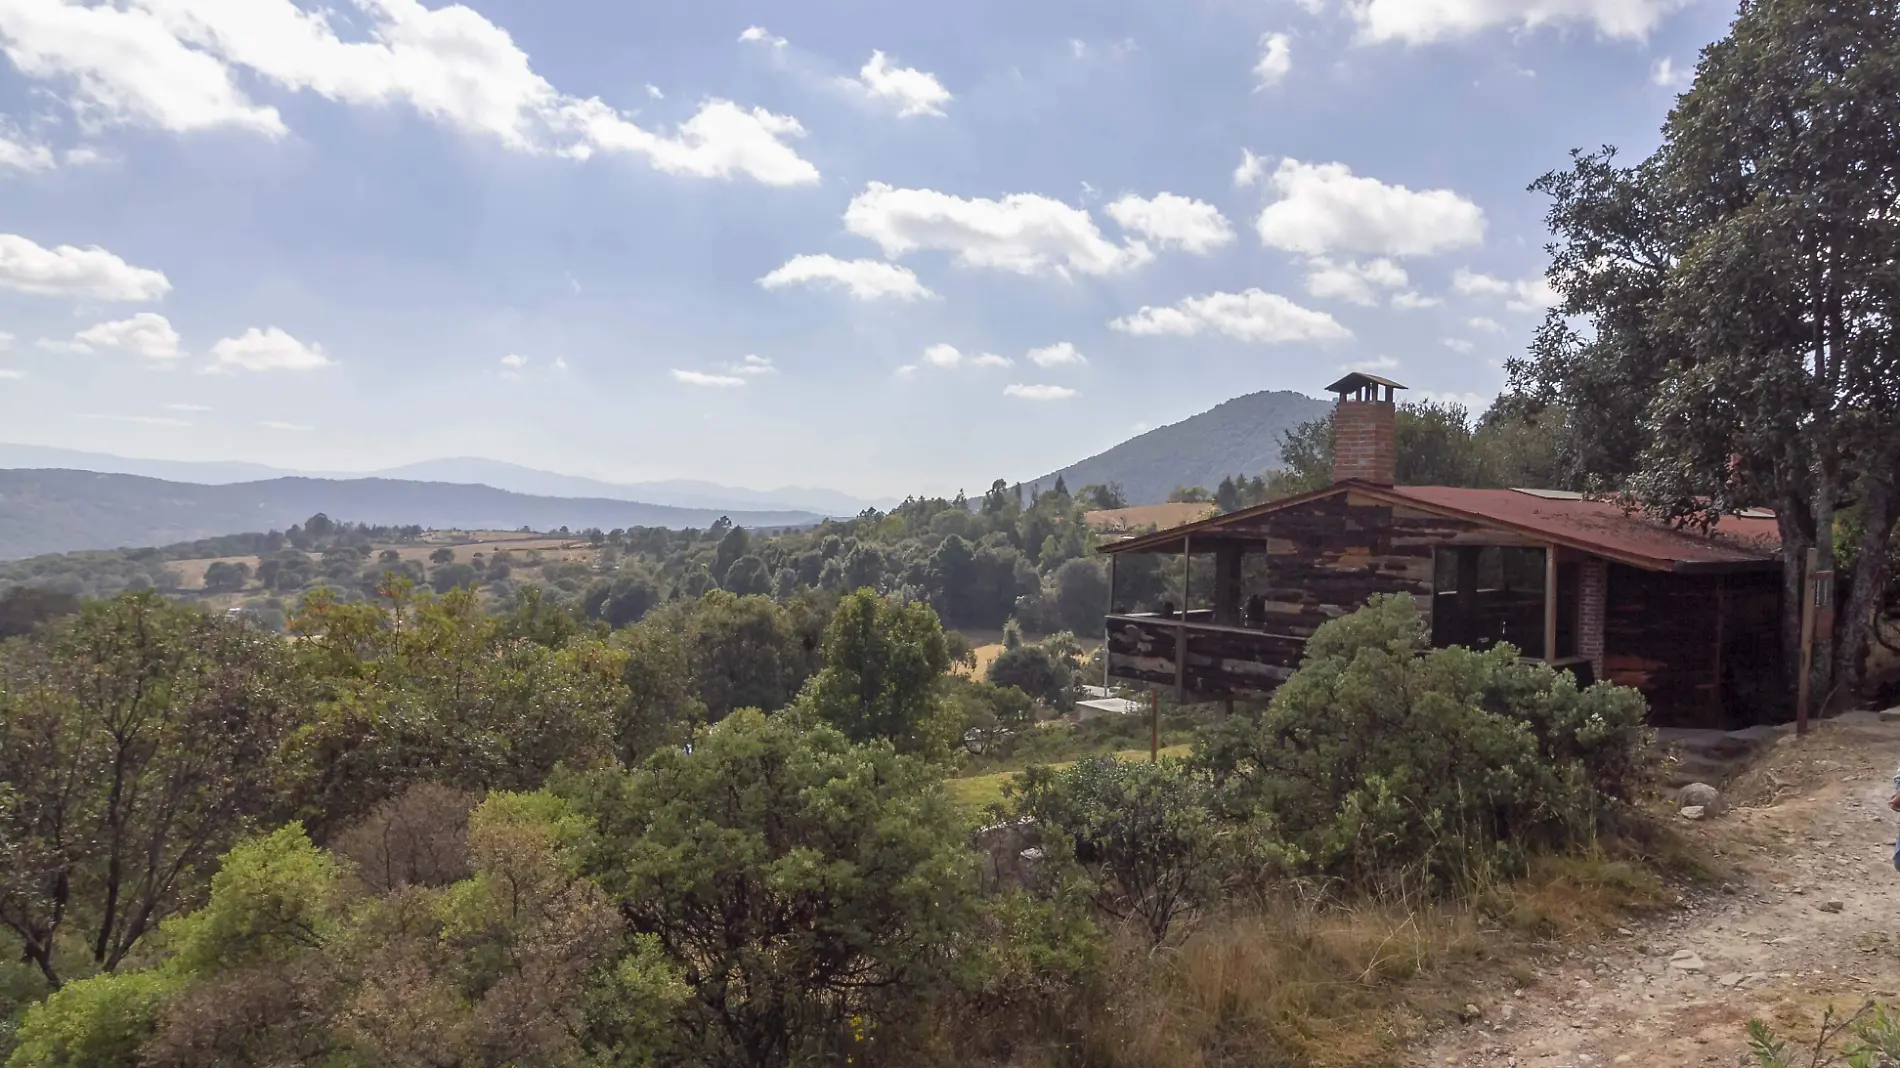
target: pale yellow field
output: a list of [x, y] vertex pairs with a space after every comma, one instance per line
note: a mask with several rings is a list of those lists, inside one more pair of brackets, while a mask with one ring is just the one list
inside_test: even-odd
[[[946, 789], [955, 802], [967, 809], [976, 810], [1001, 800], [1003, 785], [1021, 772], [1006, 771], [991, 774], [945, 780]], [[1118, 751], [1114, 756], [1125, 762], [1146, 761], [1151, 757], [1148, 749]], [[1178, 745], [1160, 749], [1160, 755], [1165, 758], [1178, 758], [1187, 756], [1191, 751], [1191, 745]], [[1076, 760], [1047, 765], [1058, 770], [1072, 766]]]
[[[509, 551], [518, 561], [531, 551], [540, 551], [544, 561], [593, 563], [598, 552], [585, 541], [497, 531], [464, 532], [436, 531], [427, 533], [415, 544], [395, 546], [402, 560], [420, 562], [427, 565], [431, 554], [444, 547], [452, 549], [455, 562], [468, 563], [477, 552], [489, 558], [499, 551]], [[232, 556], [171, 561], [165, 566], [179, 574], [182, 590], [203, 590], [205, 572], [211, 564], [221, 561], [247, 564], [255, 573], [260, 561], [259, 556]], [[385, 546], [377, 545], [373, 552], [380, 552]]]
[[1216, 513], [1217, 509], [1212, 503], [1168, 503], [1109, 510], [1098, 510], [1085, 513], [1084, 520], [1100, 534], [1129, 533], [1151, 529], [1164, 529], [1205, 519]]

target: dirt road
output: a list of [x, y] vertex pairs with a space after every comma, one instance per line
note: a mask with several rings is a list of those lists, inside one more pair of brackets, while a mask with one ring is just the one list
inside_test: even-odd
[[1444, 1033], [1421, 1054], [1417, 1064], [1587, 1068], [1610, 1065], [1735, 1067], [1745, 1047], [1745, 1021], [1755, 1015], [1796, 1036], [1812, 1036], [1815, 1022], [1829, 1003], [1850, 1014], [1869, 998], [1900, 1002], [1900, 875], [1892, 864], [1896, 818], [1886, 807], [1900, 750], [1900, 726], [1860, 713], [1846, 723], [1828, 723], [1804, 740], [1783, 739], [1732, 788], [1730, 809], [1716, 819], [1684, 828], [1734, 869], [1721, 889], [1684, 891], [1682, 906], [1663, 918], [1620, 930], [1607, 941], [1552, 955], [1525, 989], [1503, 974], [1473, 1001], [1478, 1019]]

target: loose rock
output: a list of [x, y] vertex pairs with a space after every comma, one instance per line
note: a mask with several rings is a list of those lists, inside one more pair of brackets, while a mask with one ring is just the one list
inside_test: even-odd
[[1680, 815], [1684, 818], [1690, 820], [1699, 820], [1703, 819], [1706, 813], [1706, 809], [1702, 806], [1684, 806], [1680, 811]]
[[1701, 807], [1705, 814], [1712, 817], [1720, 814], [1723, 808], [1723, 799], [1719, 790], [1709, 784], [1697, 782], [1683, 787], [1678, 791], [1677, 798], [1679, 806], [1685, 810], [1690, 807]]

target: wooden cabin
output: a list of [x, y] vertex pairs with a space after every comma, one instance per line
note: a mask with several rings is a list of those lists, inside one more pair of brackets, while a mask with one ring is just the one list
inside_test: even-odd
[[1394, 485], [1397, 382], [1355, 373], [1336, 383], [1334, 484], [1326, 489], [1111, 543], [1111, 614], [1106, 618], [1107, 672], [1113, 678], [1171, 688], [1182, 701], [1265, 697], [1296, 670], [1313, 630], [1383, 592], [1410, 595], [1430, 622], [1433, 645], [1487, 648], [1508, 641], [1524, 657], [1574, 672], [1582, 683], [1605, 679], [1635, 687], [1647, 695], [1656, 725], [1729, 728], [1774, 718], [1780, 676], [1778, 530], [1772, 513], [1756, 512], [1725, 518], [1710, 535], [1682, 530], [1612, 502], [1559, 491]]

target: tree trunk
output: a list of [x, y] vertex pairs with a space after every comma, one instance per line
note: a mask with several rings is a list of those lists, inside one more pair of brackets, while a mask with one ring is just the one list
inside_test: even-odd
[[1900, 446], [1895, 446], [1881, 462], [1872, 466], [1862, 480], [1861, 506], [1863, 523], [1849, 595], [1840, 615], [1835, 652], [1835, 678], [1844, 693], [1856, 692], [1863, 679], [1866, 656], [1876, 627], [1888, 575], [1886, 569], [1896, 522], [1900, 520], [1900, 488], [1891, 474], [1900, 463]]
[[1799, 675], [1802, 607], [1805, 590], [1804, 574], [1806, 551], [1812, 543], [1812, 532], [1803, 522], [1806, 510], [1804, 502], [1791, 498], [1778, 503], [1777, 518], [1782, 544], [1782, 584], [1780, 630], [1785, 678], [1790, 684], [1787, 693], [1792, 694]]

